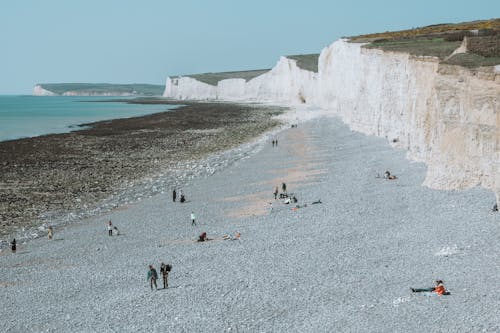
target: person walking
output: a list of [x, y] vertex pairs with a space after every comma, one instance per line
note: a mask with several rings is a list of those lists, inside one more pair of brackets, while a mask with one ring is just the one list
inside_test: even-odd
[[173, 197], [173, 202], [177, 202], [176, 201], [177, 194], [175, 189], [173, 190], [172, 199]]
[[16, 239], [15, 238], [11, 241], [10, 245], [11, 247], [11, 251], [14, 253], [16, 253], [17, 247]]
[[107, 228], [108, 226], [108, 235], [111, 236], [112, 236], [113, 228], [113, 226], [111, 220], [109, 220], [108, 224]]
[[168, 288], [168, 275], [171, 270], [172, 266], [170, 264], [166, 264], [162, 263], [161, 262], [160, 271], [162, 275], [164, 289]]
[[157, 285], [156, 280], [158, 279], [158, 275], [156, 269], [152, 266], [154, 265], [149, 265], [149, 270], [147, 274], [147, 280], [151, 281], [150, 282], [150, 286], [152, 291], [153, 289], [153, 284], [156, 290], [157, 289]]
[[195, 218], [196, 220], [196, 217], [194, 213], [195, 212], [191, 212], [191, 215], [192, 225], [196, 225]]
[[277, 185], [273, 193], [274, 195], [275, 200], [277, 200], [277, 196], [279, 192], [278, 187]]
[[272, 140], [272, 145], [274, 148], [275, 144], [275, 140]]
[[282, 185], [282, 189], [283, 193], [285, 193], [286, 195], [287, 191], [287, 187], [285, 183], [283, 181]]
[[53, 237], [53, 230], [52, 226], [49, 226], [47, 232], [47, 236], [50, 241]]

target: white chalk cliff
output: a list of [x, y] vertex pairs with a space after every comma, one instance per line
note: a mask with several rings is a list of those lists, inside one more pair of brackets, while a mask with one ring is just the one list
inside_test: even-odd
[[437, 58], [429, 57], [418, 57], [402, 53], [385, 52], [381, 50], [363, 48], [361, 44], [339, 39], [320, 53], [317, 74], [297, 67], [296, 61], [282, 57], [271, 71], [250, 80], [232, 79], [219, 81], [217, 86], [209, 85], [188, 77], [167, 78], [164, 96], [179, 99], [238, 101], [255, 101], [287, 105], [305, 104], [319, 107], [341, 117], [352, 129], [371, 135], [386, 137], [396, 146], [407, 149], [409, 158], [427, 163], [428, 169], [425, 186], [443, 189], [461, 189], [479, 185], [493, 190], [499, 200], [500, 192], [500, 74], [497, 66], [472, 69], [451, 65], [440, 64]]
[[35, 85], [33, 89], [33, 95], [36, 96], [55, 96], [56, 94], [43, 88], [41, 85]]
[[167, 78], [165, 89], [163, 96], [181, 100], [191, 99], [192, 100], [214, 100], [237, 101], [250, 101], [267, 102], [279, 104], [302, 103], [313, 94], [316, 86], [316, 80], [317, 74], [306, 70], [301, 69], [297, 66], [296, 61], [282, 56], [275, 67], [266, 73], [247, 81], [243, 79], [228, 79], [219, 81], [216, 86], [201, 82], [191, 77], [185, 77]]

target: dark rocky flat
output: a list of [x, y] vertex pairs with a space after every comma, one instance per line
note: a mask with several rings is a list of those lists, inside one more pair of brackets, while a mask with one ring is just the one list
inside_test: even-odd
[[[90, 128], [63, 134], [57, 134], [10, 141], [0, 142], [0, 235], [5, 235], [20, 227], [41, 224], [40, 215], [49, 212], [67, 212], [95, 207], [102, 200], [121, 188], [125, 184], [162, 172], [183, 162], [204, 157], [230, 148], [245, 142], [272, 128], [279, 123], [271, 117], [281, 112], [280, 108], [219, 103], [190, 103], [182, 102], [183, 106], [173, 111], [132, 118], [92, 123]], [[141, 99], [132, 103], [180, 104], [179, 102], [160, 99]]]

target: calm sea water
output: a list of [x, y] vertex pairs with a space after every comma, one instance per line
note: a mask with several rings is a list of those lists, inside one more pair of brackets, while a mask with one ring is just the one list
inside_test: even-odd
[[0, 96], [0, 141], [36, 136], [54, 133], [64, 133], [78, 129], [77, 125], [91, 122], [121, 118], [127, 118], [165, 111], [178, 107], [171, 105], [150, 105], [128, 104], [116, 102], [93, 102], [97, 100], [103, 101], [117, 99], [117, 97], [81, 97], [59, 96], [44, 97], [38, 96]]

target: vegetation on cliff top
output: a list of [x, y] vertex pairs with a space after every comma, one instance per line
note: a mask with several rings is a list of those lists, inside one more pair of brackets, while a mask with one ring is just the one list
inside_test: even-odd
[[[269, 69], [262, 69], [260, 70], [238, 71], [229, 72], [209, 73], [186, 75], [186, 77], [190, 77], [207, 84], [216, 86], [218, 82], [227, 79], [243, 79], [246, 81], [250, 80], [265, 73], [269, 71]], [[179, 76], [175, 77], [172, 77], [173, 79], [181, 77]]]
[[113, 94], [128, 94], [135, 95], [158, 96], [162, 96], [164, 89], [164, 85], [142, 84], [119, 84], [97, 83], [40, 83], [39, 85], [44, 89], [52, 92], [58, 95], [62, 95], [65, 93], [70, 93], [86, 95]]
[[299, 68], [313, 72], [318, 72], [318, 64], [319, 54], [306, 54], [302, 55], [289, 55], [285, 57], [296, 61], [297, 65]]
[[[269, 69], [261, 69], [259, 70], [238, 71], [226, 72], [213, 72], [198, 74], [194, 74], [186, 75], [184, 76], [189, 77], [210, 85], [216, 86], [218, 83], [220, 81], [228, 79], [244, 79], [246, 82], [269, 71]], [[318, 72], [318, 62], [319, 54], [306, 54], [304, 55], [292, 55], [285, 57], [296, 61], [299, 68], [310, 71], [314, 72]], [[175, 76], [171, 79], [177, 79], [182, 76]]]
[[[406, 30], [363, 35], [349, 38], [351, 42], [359, 42], [368, 43], [364, 48], [377, 48], [385, 51], [402, 52], [420, 56], [430, 56], [437, 57], [444, 63], [468, 67], [491, 66], [500, 64], [500, 19], [490, 19], [492, 20], [477, 21], [454, 24], [440, 24]], [[466, 49], [465, 53], [452, 54], [462, 43], [466, 37]]]

